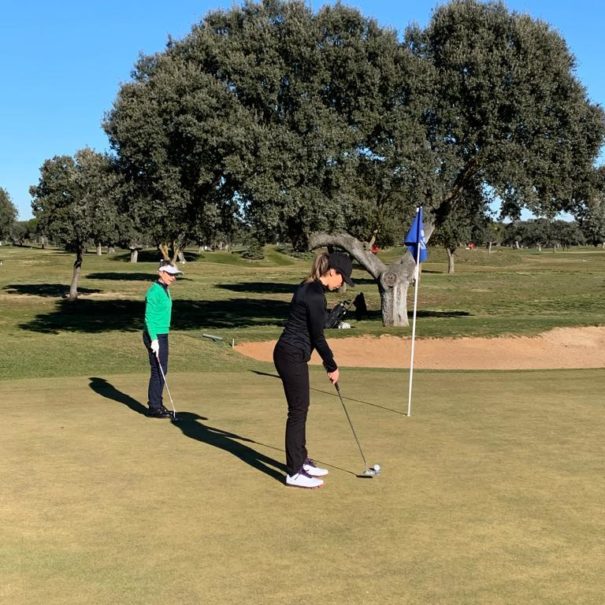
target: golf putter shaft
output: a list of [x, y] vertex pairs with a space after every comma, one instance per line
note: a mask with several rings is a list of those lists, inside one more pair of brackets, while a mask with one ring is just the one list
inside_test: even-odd
[[156, 355], [157, 362], [164, 382], [164, 386], [165, 386], [170, 400], [173, 412], [173, 418], [176, 419], [176, 411], [172, 397], [167, 383], [165, 374], [162, 367], [159, 357], [159, 355]]
[[334, 385], [337, 392], [344, 411], [353, 434], [364, 463], [366, 471], [368, 469], [368, 465], [363, 452], [361, 445], [357, 436], [348, 412], [341, 394], [340, 389], [338, 382], [335, 382]]

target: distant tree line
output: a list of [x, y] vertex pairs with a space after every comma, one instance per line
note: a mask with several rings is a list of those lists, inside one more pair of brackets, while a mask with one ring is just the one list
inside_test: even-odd
[[401, 35], [345, 5], [325, 6], [315, 14], [304, 1], [264, 0], [210, 13], [182, 40], [169, 40], [165, 51], [138, 59], [130, 81], [122, 85], [103, 123], [113, 153], [105, 155], [87, 150], [45, 161], [38, 185], [32, 187], [33, 209], [41, 232], [75, 251], [74, 280], [81, 265], [81, 252], [86, 242], [126, 244], [134, 250], [144, 242], [156, 245], [165, 257], [176, 258], [186, 245], [214, 243], [244, 237], [251, 243], [287, 242], [300, 251], [316, 244], [344, 246], [377, 280], [386, 324], [406, 324], [405, 297], [413, 271], [410, 257], [387, 266], [374, 262], [365, 245], [372, 236], [382, 247], [400, 242], [418, 205], [425, 207], [428, 234], [448, 249], [489, 225], [489, 206], [495, 200], [501, 201], [502, 217], [518, 220], [523, 208], [543, 217], [569, 211], [585, 229], [602, 218], [603, 176], [594, 166], [605, 136], [603, 109], [591, 103], [575, 74], [575, 61], [562, 37], [544, 22], [508, 10], [503, 3], [455, 0], [436, 9], [425, 29], [412, 24]]

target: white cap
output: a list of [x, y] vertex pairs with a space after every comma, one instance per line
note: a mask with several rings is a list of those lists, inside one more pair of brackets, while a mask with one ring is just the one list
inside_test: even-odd
[[158, 270], [158, 271], [163, 272], [165, 272], [171, 275], [175, 275], [182, 274], [182, 272], [178, 268], [171, 264], [165, 264], [161, 266], [160, 266]]

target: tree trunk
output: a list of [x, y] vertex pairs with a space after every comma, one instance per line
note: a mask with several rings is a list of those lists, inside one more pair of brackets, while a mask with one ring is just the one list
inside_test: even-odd
[[73, 270], [72, 279], [69, 292], [68, 299], [71, 301], [75, 301], [78, 296], [78, 285], [83, 259], [84, 247], [78, 247], [76, 253], [76, 259], [73, 266]]
[[407, 313], [407, 295], [409, 284], [411, 280], [406, 267], [402, 263], [398, 266], [395, 264], [390, 266], [380, 275], [379, 284], [379, 288], [381, 299], [381, 311], [384, 326], [400, 326], [404, 327], [409, 325]]
[[491, 254], [492, 252], [492, 243], [490, 240], [488, 243], [488, 254]]
[[455, 250], [452, 250], [448, 248], [446, 248], [448, 256], [448, 274], [454, 274], [455, 270]]
[[100, 242], [96, 244], [96, 254], [99, 256], [103, 255], [102, 254], [102, 245]]
[[162, 260], [170, 262], [169, 248], [167, 244], [166, 243], [162, 243], [158, 245], [158, 248], [162, 255]]
[[138, 257], [139, 249], [137, 248], [130, 248], [130, 262], [133, 263], [137, 263], [138, 261]]

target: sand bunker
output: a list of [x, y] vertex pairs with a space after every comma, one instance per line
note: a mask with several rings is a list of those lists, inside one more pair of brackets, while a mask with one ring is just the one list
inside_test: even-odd
[[[416, 339], [414, 367], [420, 369], [497, 369], [501, 370], [524, 369], [587, 368], [605, 368], [605, 327], [586, 327], [582, 328], [558, 328], [534, 337]], [[358, 337], [333, 339], [329, 341], [339, 366], [395, 368], [409, 368], [411, 349], [411, 339], [384, 335], [379, 337]], [[242, 354], [263, 361], [271, 361], [275, 341], [241, 343], [234, 348]], [[310, 363], [320, 364], [319, 358], [315, 352]]]

